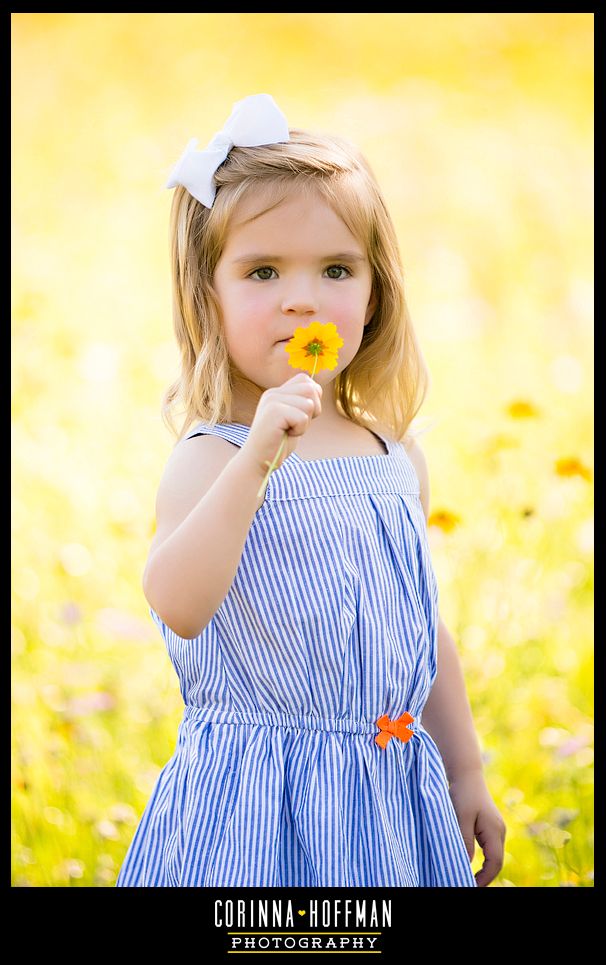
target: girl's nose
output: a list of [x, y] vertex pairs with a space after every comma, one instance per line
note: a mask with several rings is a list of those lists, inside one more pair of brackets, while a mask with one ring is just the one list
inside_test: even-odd
[[317, 314], [319, 310], [319, 306], [318, 299], [311, 288], [301, 286], [284, 295], [282, 302], [282, 312], [285, 313], [302, 315], [309, 314]]

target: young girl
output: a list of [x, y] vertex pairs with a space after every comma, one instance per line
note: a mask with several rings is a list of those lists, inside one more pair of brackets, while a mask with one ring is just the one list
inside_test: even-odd
[[[169, 426], [177, 398], [184, 404], [185, 420], [159, 486], [156, 530], [142, 585], [179, 679], [185, 705], [174, 754], [161, 771], [119, 873], [117, 886], [186, 887], [469, 887], [488, 885], [502, 867], [505, 826], [484, 782], [480, 753], [454, 641], [438, 616], [438, 595], [426, 532], [429, 492], [425, 459], [407, 430], [426, 392], [426, 374], [407, 311], [396, 234], [367, 161], [346, 141], [290, 128], [270, 96], [257, 94], [238, 103], [225, 127], [201, 153], [191, 141], [166, 186], [174, 188], [171, 234], [175, 329], [182, 356], [182, 377], [167, 391], [164, 410]], [[335, 368], [296, 370], [289, 366], [288, 341], [313, 323], [335, 327], [342, 341]], [[475, 837], [484, 851], [484, 866], [475, 878], [471, 870]]]

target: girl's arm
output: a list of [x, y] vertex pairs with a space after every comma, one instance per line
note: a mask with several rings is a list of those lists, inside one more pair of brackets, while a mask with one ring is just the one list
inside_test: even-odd
[[204, 435], [181, 441], [173, 449], [159, 486], [156, 508], [157, 529], [143, 576], [143, 590], [149, 604], [169, 627], [183, 639], [193, 639], [201, 633], [225, 598], [233, 582], [254, 517], [262, 502], [257, 493], [263, 477], [260, 470], [243, 449], [213, 435]]
[[[475, 771], [482, 772], [481, 750], [476, 735], [460, 662], [455, 642], [441, 618], [438, 625], [438, 645], [437, 676], [422, 714], [422, 723], [436, 743], [444, 762], [447, 775], [450, 782], [464, 772]], [[423, 451], [416, 438], [412, 437], [407, 443], [406, 448], [419, 480], [420, 498], [426, 521], [429, 515], [430, 488], [427, 462]]]
[[[476, 838], [482, 848], [484, 859], [482, 868], [475, 874], [476, 884], [480, 887], [486, 887], [495, 879], [503, 866], [506, 825], [491, 797], [484, 778], [480, 748], [475, 731], [461, 667], [455, 642], [440, 617], [438, 625], [438, 643], [437, 676], [422, 713], [422, 724], [436, 743], [443, 761], [449, 785], [449, 792], [457, 817], [470, 862], [474, 859]], [[419, 444], [413, 441], [408, 454], [416, 469], [420, 484], [420, 496], [426, 521], [429, 513], [429, 484], [426, 460]]]
[[476, 734], [460, 661], [455, 642], [441, 618], [438, 627], [438, 667], [437, 676], [422, 713], [422, 724], [436, 743], [443, 760], [448, 780], [452, 782], [466, 772], [482, 772], [483, 767], [480, 747]]

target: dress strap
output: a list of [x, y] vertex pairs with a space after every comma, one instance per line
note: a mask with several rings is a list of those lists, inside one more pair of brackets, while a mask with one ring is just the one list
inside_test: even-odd
[[209, 434], [218, 436], [240, 447], [242, 447], [246, 439], [249, 428], [243, 425], [235, 424], [222, 424], [212, 425], [202, 422], [188, 432], [184, 438], [189, 439], [199, 435], [204, 435]]

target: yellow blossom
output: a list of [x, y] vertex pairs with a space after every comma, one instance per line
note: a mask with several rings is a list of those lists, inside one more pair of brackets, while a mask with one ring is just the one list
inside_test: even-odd
[[338, 350], [344, 343], [338, 333], [334, 323], [328, 323], [324, 324], [314, 321], [309, 326], [297, 328], [294, 334], [285, 347], [286, 352], [290, 355], [288, 365], [310, 372], [313, 376], [316, 370], [328, 369], [332, 370], [336, 367], [338, 360]]
[[591, 470], [586, 466], [577, 457], [569, 457], [557, 460], [555, 466], [555, 472], [561, 476], [569, 476], [578, 475], [590, 482], [592, 475]]
[[508, 406], [507, 411], [510, 416], [517, 419], [523, 418], [536, 417], [539, 415], [539, 411], [534, 404], [525, 400], [516, 400]]
[[437, 526], [446, 532], [450, 532], [459, 524], [460, 520], [459, 516], [447, 510], [439, 510], [430, 514], [428, 521], [428, 526]]

